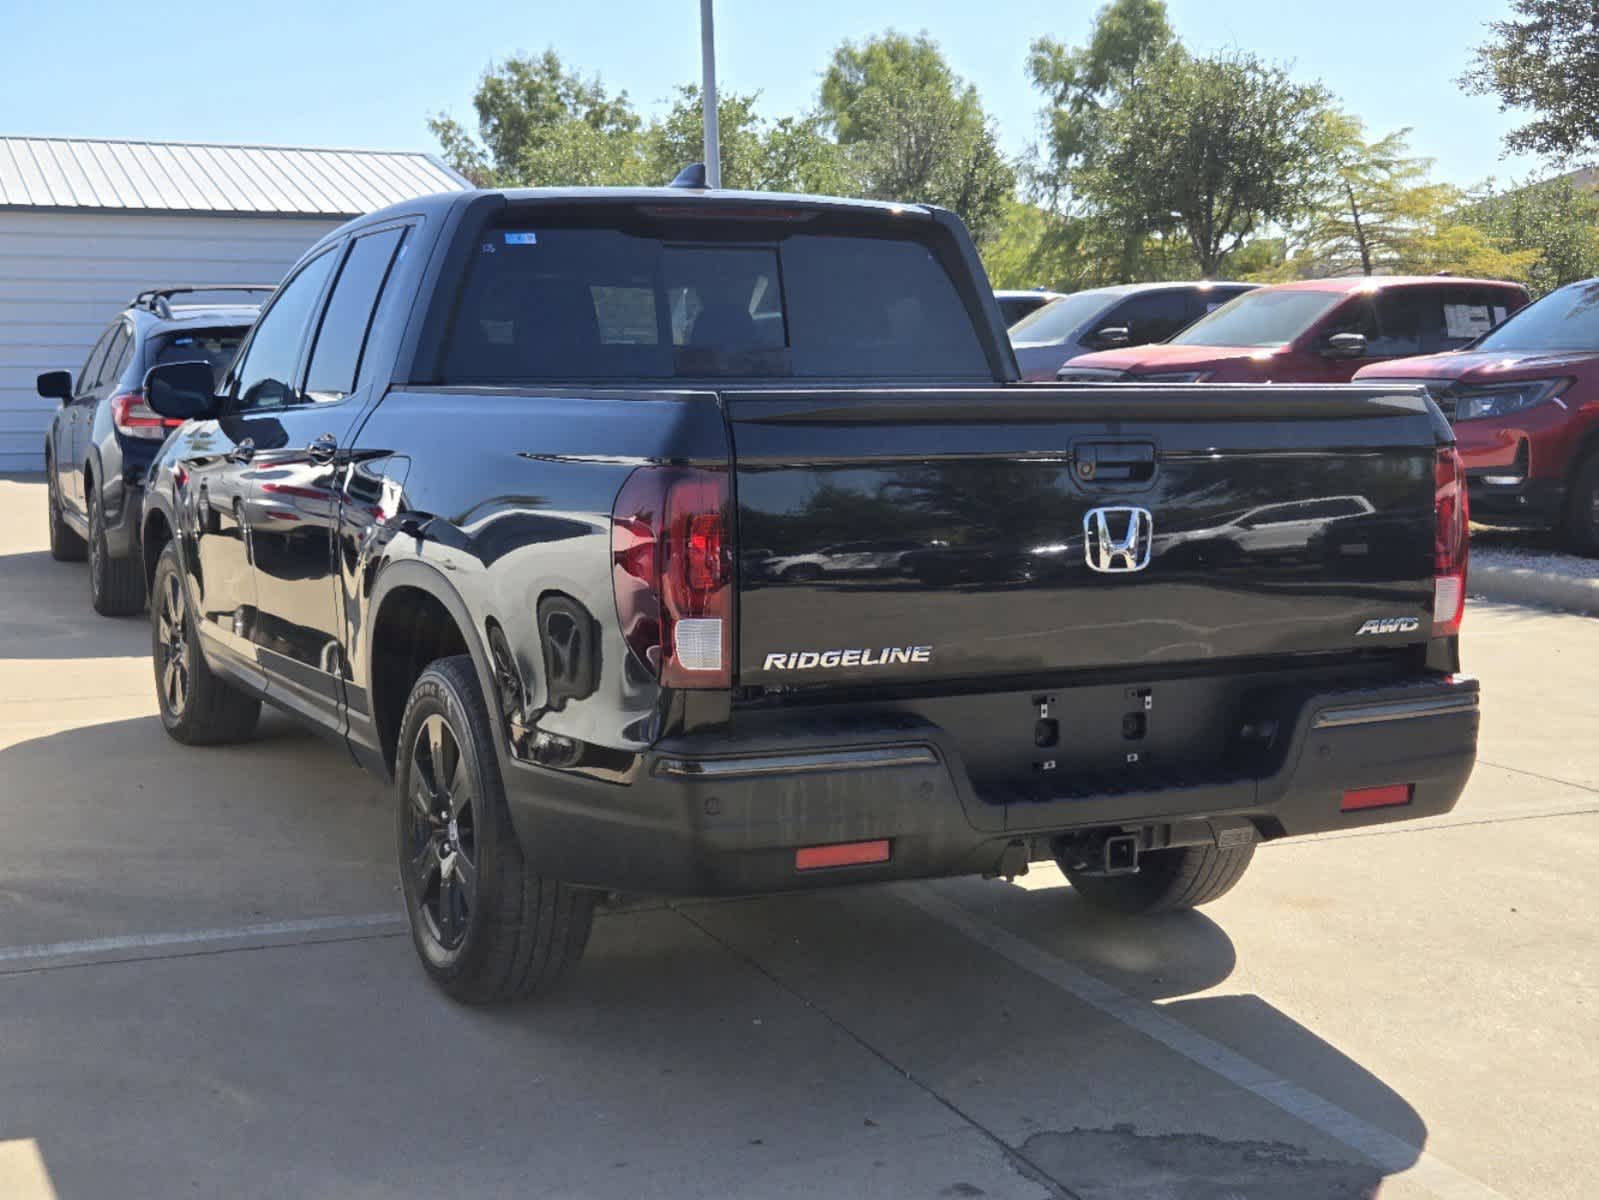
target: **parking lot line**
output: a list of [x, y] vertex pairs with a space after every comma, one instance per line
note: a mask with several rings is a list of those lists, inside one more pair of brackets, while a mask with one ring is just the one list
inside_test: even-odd
[[1401, 1174], [1442, 1200], [1505, 1200], [1502, 1194], [1413, 1145], [1272, 1072], [1226, 1046], [1166, 1015], [1153, 1004], [1133, 997], [944, 897], [926, 885], [896, 889], [905, 901], [1046, 982], [1345, 1145], [1362, 1158], [1396, 1177]]
[[347, 940], [356, 937], [392, 936], [406, 931], [404, 914], [387, 912], [258, 923], [230, 928], [140, 934], [4, 948], [0, 948], [0, 974], [60, 967], [190, 955], [228, 950], [253, 949], [299, 942]]

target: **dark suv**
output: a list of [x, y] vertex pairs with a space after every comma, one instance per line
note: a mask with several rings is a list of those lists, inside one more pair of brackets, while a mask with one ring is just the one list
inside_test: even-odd
[[[45, 456], [49, 490], [49, 534], [52, 557], [63, 562], [89, 558], [92, 607], [103, 615], [124, 615], [142, 609], [145, 589], [136, 542], [145, 473], [174, 422], [162, 418], [145, 404], [144, 375], [153, 366], [164, 362], [206, 360], [220, 377], [259, 311], [259, 302], [235, 299], [242, 294], [270, 295], [271, 285], [229, 285], [225, 286], [176, 286], [142, 291], [99, 337], [75, 383], [70, 372], [57, 370], [37, 376], [38, 394], [62, 402], [47, 432]], [[179, 295], [188, 300], [215, 293], [226, 296], [222, 303], [172, 303]]]

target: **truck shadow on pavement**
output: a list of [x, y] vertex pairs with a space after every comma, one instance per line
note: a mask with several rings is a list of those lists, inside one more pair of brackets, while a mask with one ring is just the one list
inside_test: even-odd
[[[1428, 1129], [1413, 1107], [1369, 1071], [1256, 995], [1204, 995], [1232, 976], [1238, 954], [1222, 926], [1199, 912], [1151, 920], [1105, 916], [1035, 869], [1032, 888], [964, 880], [653, 906], [597, 919], [589, 956], [562, 990], [532, 1006], [479, 1012], [452, 1005], [425, 983], [404, 937], [38, 973], [9, 980], [11, 1015], [47, 1043], [63, 996], [112, 1029], [167, 1028], [171, 995], [184, 995], [185, 1021], [160, 1036], [172, 1042], [111, 1066], [129, 1092], [165, 1095], [162, 1107], [118, 1106], [115, 1135], [177, 1157], [204, 1187], [244, 1178], [252, 1157], [216, 1161], [211, 1146], [230, 1127], [202, 1095], [187, 1101], [167, 1091], [173, 1053], [203, 1077], [221, 1077], [280, 1133], [307, 1193], [337, 1186], [365, 1167], [403, 1194], [406, 1146], [428, 1146], [439, 1106], [476, 1131], [474, 1155], [518, 1177], [549, 1168], [578, 1195], [652, 1195], [659, 1162], [672, 1161], [687, 1194], [760, 1195], [828, 1160], [900, 1171], [943, 1138], [945, 1195], [1035, 1196], [1042, 1181], [1087, 1200], [1134, 1195], [1189, 1200], [1371, 1197], [1405, 1161], [1372, 1162], [1329, 1120], [1310, 1123], [1129, 1022], [1154, 1012], [1256, 1064], [1262, 1078], [1300, 1087], [1419, 1154]], [[173, 745], [149, 717], [82, 727], [0, 749], [0, 944], [13, 945], [397, 909], [389, 796], [337, 747], [270, 716], [252, 743], [201, 751]], [[20, 1135], [40, 1132], [29, 1095], [95, 1090], [22, 1037], [0, 1059]], [[1002, 939], [1019, 939], [1126, 998], [1120, 1018], [1003, 953]], [[88, 1180], [99, 1127], [55, 1125], [40, 1143], [59, 1184]], [[930, 894], [1003, 934], [988, 945], [911, 900]], [[605, 1112], [605, 1126], [551, 1142], [527, 1134], [572, 1112]], [[1007, 1188], [977, 1171], [981, 1147], [998, 1148], [1016, 1175]], [[855, 1195], [848, 1176], [803, 1195]], [[72, 992], [69, 978], [98, 980], [95, 989]]]

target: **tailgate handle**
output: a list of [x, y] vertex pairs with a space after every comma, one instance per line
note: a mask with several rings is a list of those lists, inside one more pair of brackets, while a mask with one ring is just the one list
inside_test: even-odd
[[1079, 445], [1075, 452], [1077, 477], [1083, 482], [1137, 484], [1149, 482], [1154, 477], [1156, 457], [1154, 444], [1147, 442], [1092, 442]]

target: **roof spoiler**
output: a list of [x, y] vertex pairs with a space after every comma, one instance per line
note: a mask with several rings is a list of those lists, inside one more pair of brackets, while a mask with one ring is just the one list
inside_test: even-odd
[[170, 298], [177, 295], [204, 292], [236, 292], [269, 294], [275, 291], [275, 285], [255, 284], [216, 284], [212, 285], [177, 285], [148, 289], [137, 294], [129, 307], [147, 310], [164, 319], [171, 317]]

